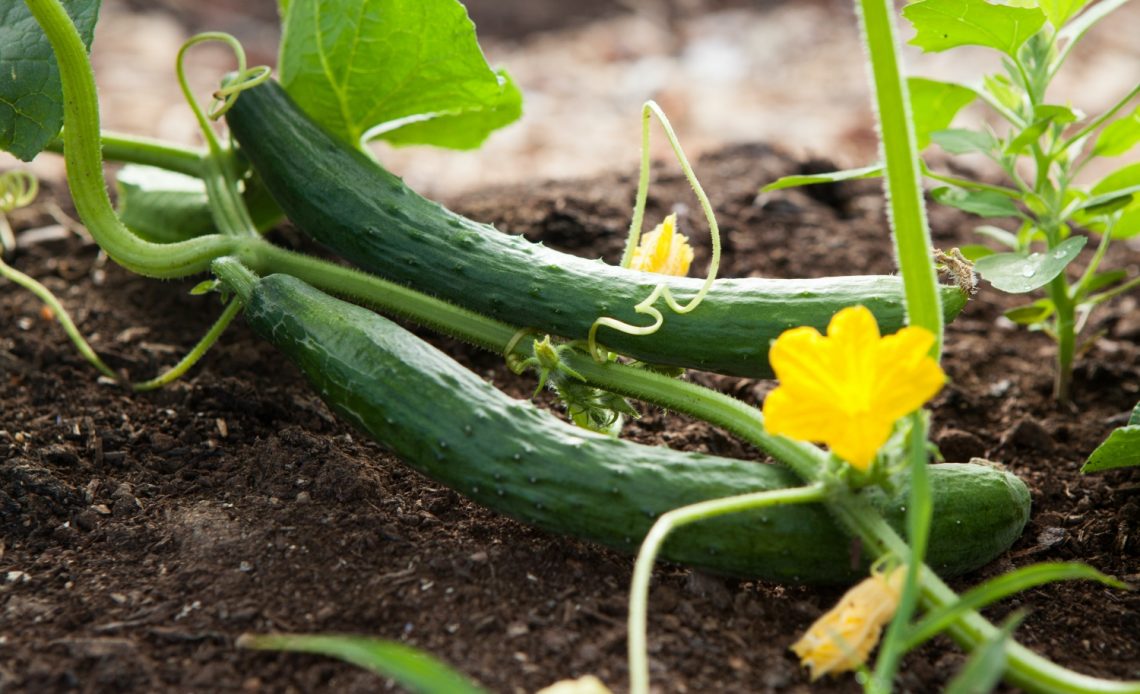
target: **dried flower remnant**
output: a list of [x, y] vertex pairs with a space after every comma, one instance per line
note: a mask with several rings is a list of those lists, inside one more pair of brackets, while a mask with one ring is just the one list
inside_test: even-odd
[[905, 575], [905, 567], [897, 567], [887, 575], [877, 571], [845, 593], [833, 608], [814, 622], [808, 630], [791, 648], [811, 672], [811, 681], [826, 675], [852, 670], [866, 662], [871, 651], [878, 642], [883, 628], [893, 617], [897, 608]]
[[843, 309], [832, 317], [825, 337], [812, 327], [800, 327], [784, 332], [772, 345], [769, 358], [780, 385], [767, 396], [763, 406], [767, 431], [800, 440], [826, 443], [837, 456], [859, 469], [866, 470], [883, 444], [889, 439], [895, 421], [919, 408], [938, 393], [947, 377], [929, 352], [936, 338], [929, 330], [910, 326], [883, 338], [871, 312], [862, 305]]
[[574, 680], [562, 680], [540, 690], [537, 694], [611, 694], [611, 690], [600, 680], [592, 675], [587, 675]]
[[676, 214], [671, 214], [652, 231], [643, 236], [633, 254], [630, 269], [668, 275], [683, 276], [687, 274], [694, 256], [694, 252], [685, 235], [676, 231]]

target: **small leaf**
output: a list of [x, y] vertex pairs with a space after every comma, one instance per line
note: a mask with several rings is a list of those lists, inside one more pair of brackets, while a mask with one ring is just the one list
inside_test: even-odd
[[931, 142], [931, 133], [948, 128], [957, 112], [977, 98], [977, 93], [972, 89], [963, 85], [924, 78], [913, 77], [908, 79], [908, 86], [918, 149], [925, 149]]
[[1080, 472], [1088, 473], [1117, 468], [1140, 466], [1140, 403], [1138, 403], [1131, 416], [1128, 425], [1115, 429], [1104, 442], [1099, 445], [1092, 453], [1082, 468]]
[[1090, 294], [1118, 283], [1124, 280], [1129, 276], [1127, 270], [1112, 270], [1110, 271], [1098, 272], [1094, 274], [1088, 283], [1085, 288], [1085, 293]]
[[467, 148], [477, 145], [491, 131], [518, 116], [519, 93], [512, 83], [489, 67], [476, 39], [474, 26], [462, 5], [455, 0], [338, 0], [332, 3], [315, 0], [291, 0], [281, 4], [283, 32], [278, 63], [282, 84], [304, 110], [335, 135], [354, 146], [373, 136], [405, 144], [420, 143]]
[[1017, 235], [1003, 229], [990, 225], [980, 225], [973, 230], [979, 235], [993, 240], [1011, 249], [1016, 250], [1019, 246]]
[[1000, 217], [1015, 216], [1018, 211], [1013, 201], [1003, 194], [992, 191], [977, 191], [943, 186], [932, 190], [931, 194], [934, 199], [941, 204], [957, 208], [984, 217]]
[[928, 52], [938, 52], [964, 45], [974, 45], [994, 48], [1014, 58], [1024, 42], [1039, 31], [1045, 22], [1046, 16], [1040, 9], [991, 4], [982, 0], [921, 0], [906, 6], [901, 12], [914, 26], [917, 36], [910, 42]]
[[215, 230], [204, 185], [201, 179], [154, 167], [127, 165], [120, 170], [116, 178], [119, 215], [125, 225], [146, 240], [158, 243], [172, 243], [211, 233]]
[[1125, 154], [1140, 142], [1140, 106], [1129, 114], [1107, 125], [1098, 136], [1092, 150], [1092, 156], [1113, 157]]
[[1062, 125], [1074, 122], [1079, 118], [1078, 114], [1068, 107], [1056, 105], [1043, 105], [1036, 108], [1034, 112], [1034, 121], [1014, 137], [1005, 148], [1005, 154], [1015, 155], [1036, 141], [1054, 124]]
[[984, 89], [991, 94], [998, 103], [1010, 110], [1016, 112], [1020, 109], [1024, 96], [1024, 92], [1015, 86], [1013, 82], [1007, 77], [999, 73], [983, 76], [983, 83]]
[[784, 176], [762, 187], [759, 192], [767, 192], [808, 185], [820, 184], [878, 177], [882, 175], [883, 171], [882, 165], [877, 164], [870, 166], [846, 170], [816, 174]]
[[1014, 613], [992, 637], [974, 650], [959, 673], [948, 683], [945, 694], [987, 694], [995, 688], [1004, 673], [1006, 665], [1006, 655], [1005, 648], [1011, 637], [1013, 632], [1026, 616], [1022, 613]]
[[1046, 17], [1053, 27], [1058, 29], [1062, 27], [1066, 21], [1081, 11], [1091, 0], [1040, 0], [1039, 4]]
[[199, 283], [192, 288], [189, 293], [193, 296], [203, 295], [214, 291], [219, 287], [220, 283], [217, 279], [211, 279], [209, 280], [205, 280]]
[[[30, 161], [59, 133], [63, 122], [63, 97], [58, 66], [46, 36], [22, 0], [0, 0], [0, 82], [0, 150], [7, 151], [25, 161]], [[100, 7], [100, 0], [76, 0], [63, 3], [79, 32], [84, 44], [89, 50]]]
[[275, 634], [257, 635], [245, 634], [238, 639], [238, 647], [262, 650], [277, 650], [320, 654], [334, 657], [392, 679], [410, 691], [422, 694], [487, 694], [486, 690], [473, 684], [469, 679], [427, 653], [398, 642], [343, 635], [295, 634]]
[[960, 254], [971, 262], [975, 262], [979, 259], [996, 253], [997, 252], [987, 246], [976, 244], [967, 244], [959, 247]]
[[930, 133], [930, 139], [951, 154], [964, 154], [976, 152], [987, 154], [996, 149], [997, 141], [989, 131], [977, 131], [966, 129], [944, 129]]
[[1053, 314], [1055, 307], [1054, 303], [1048, 299], [1042, 299], [1032, 303], [1014, 308], [1004, 312], [1004, 316], [1015, 323], [1027, 326], [1036, 325], [1042, 323]]
[[996, 254], [980, 259], [975, 265], [975, 270], [995, 287], [1008, 293], [1025, 293], [1044, 286], [1058, 276], [1077, 255], [1087, 242], [1087, 236], [1073, 236], [1050, 250], [1038, 253], [1006, 253]]

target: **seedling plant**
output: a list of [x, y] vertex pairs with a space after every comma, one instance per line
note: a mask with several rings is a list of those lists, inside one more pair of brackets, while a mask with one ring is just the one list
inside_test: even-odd
[[[538, 526], [639, 552], [631, 589], [629, 651], [632, 691], [648, 692], [645, 634], [649, 574], [657, 555], [724, 572], [797, 581], [858, 583], [837, 611], [827, 614], [793, 646], [816, 677], [860, 668], [868, 691], [889, 691], [903, 653], [944, 632], [974, 653], [955, 686], [983, 690], [1001, 678], [1032, 691], [1140, 691], [1140, 683], [1113, 683], [1070, 672], [1020, 646], [1011, 638], [1018, 619], [994, 627], [976, 609], [1044, 581], [1082, 578], [1124, 586], [1084, 565], [1044, 564], [1018, 569], [959, 596], [940, 577], [976, 568], [1006, 549], [1025, 524], [1029, 500], [1023, 484], [1006, 473], [979, 466], [929, 466], [928, 415], [921, 409], [946, 381], [939, 364], [943, 321], [961, 309], [962, 291], [937, 285], [921, 196], [915, 127], [897, 60], [893, 7], [883, 0], [863, 0], [859, 5], [880, 118], [893, 236], [902, 277], [800, 281], [716, 279], [720, 245], [713, 211], [661, 110], [649, 103], [642, 112], [643, 164], [626, 252], [618, 267], [572, 258], [462, 219], [407, 189], [361, 148], [368, 139], [469, 149], [519, 115], [520, 94], [507, 74], [487, 67], [463, 8], [452, 0], [359, 2], [361, 44], [320, 2], [281, 1], [283, 29], [278, 83], [267, 68], [247, 66], [239, 43], [220, 33], [194, 37], [181, 51], [176, 71], [207, 143], [202, 152], [100, 131], [92, 70], [86, 54], [98, 4], [30, 0], [7, 8], [14, 20], [3, 30], [29, 37], [11, 67], [15, 103], [26, 64], [54, 55], [59, 91], [36, 109], [5, 115], [4, 148], [27, 159], [46, 148], [63, 152], [78, 215], [108, 256], [131, 271], [158, 279], [213, 273], [196, 291], [221, 295], [226, 308], [199, 346], [171, 372], [135, 387], [159, 387], [188, 369], [243, 309], [248, 323], [299, 365], [333, 409], [391, 447], [413, 467], [480, 502]], [[1084, 213], [1109, 239], [1127, 217], [1134, 185], [1079, 195], [1065, 177], [1079, 169], [1061, 133], [1067, 116], [1030, 103], [1030, 111], [1006, 110], [1046, 122], [1009, 156], [1036, 150], [1052, 195], [962, 183], [963, 201], [991, 192], [1024, 205], [1015, 256], [1043, 238], [1051, 255], [1072, 248], [1066, 221]], [[647, 147], [652, 116], [660, 121], [709, 221], [713, 257], [703, 280], [684, 279], [694, 254], [671, 217], [641, 236], [649, 179]], [[782, 464], [774, 468], [619, 441], [621, 416], [637, 414], [623, 398], [637, 399], [706, 420], [743, 438]], [[513, 401], [372, 310], [417, 322], [502, 354], [519, 370], [534, 367], [565, 401], [574, 428], [527, 404]], [[353, 637], [247, 636], [243, 645], [329, 653], [375, 669], [420, 691], [476, 691], [441, 664], [405, 647]], [[187, 87], [181, 57], [196, 43], [217, 40], [232, 46], [238, 64], [204, 110]], [[760, 409], [675, 377], [685, 367], [781, 379]], [[304, 232], [364, 269], [351, 269], [273, 245], [260, 234], [284, 213]], [[1103, 272], [1068, 286], [1054, 274], [1053, 319], [1110, 291]], [[165, 170], [159, 186], [150, 170], [127, 169], [121, 188], [131, 226], [114, 210], [102, 180], [104, 158]], [[1019, 71], [1060, 64], [1049, 41], [1033, 50], [1014, 45], [1008, 54]], [[867, 559], [860, 577], [847, 568], [846, 538], [859, 538]], [[51, 307], [89, 360], [101, 365], [57, 301]], [[5, 264], [4, 275], [51, 302], [48, 290]], [[25, 204], [35, 191], [12, 176], [12, 199]], [[234, 142], [219, 136], [212, 121], [225, 116]], [[864, 669], [883, 629], [885, 634], [872, 672]], [[972, 506], [1002, 494], [991, 515]], [[598, 516], [582, 517], [583, 500], [602, 508]], [[827, 508], [814, 517], [792, 512], [800, 506]], [[908, 9], [944, 7], [952, 3], [924, 0]], [[968, 521], [979, 525], [968, 535], [954, 525]], [[435, 51], [452, 59], [423, 61]]]
[[[980, 244], [960, 249], [982, 278], [1001, 291], [1018, 294], [1043, 291], [1045, 296], [1006, 312], [1006, 317], [1018, 324], [1047, 333], [1057, 345], [1054, 396], [1062, 404], [1071, 400], [1073, 361], [1098, 335], [1078, 341], [1093, 308], [1140, 285], [1140, 278], [1126, 268], [1102, 269], [1110, 243], [1140, 235], [1140, 164], [1126, 164], [1097, 179], [1087, 175], [1091, 165], [1130, 153], [1140, 141], [1140, 106], [1135, 105], [1140, 81], [1102, 113], [1090, 116], [1059, 100], [1052, 85], [1073, 51], [1093, 27], [1126, 2], [1121, 0], [993, 4], [982, 0], [923, 0], [909, 4], [901, 11], [916, 31], [911, 43], [926, 52], [952, 51], [967, 46], [981, 46], [1000, 53], [1003, 71], [982, 76], [976, 84], [911, 77], [908, 82], [917, 145], [921, 150], [935, 144], [950, 155], [981, 155], [994, 164], [1004, 180], [996, 183], [946, 174], [923, 162], [922, 175], [936, 186], [929, 192], [935, 201], [983, 218], [1009, 222], [1001, 226], [985, 224], [976, 233], [1001, 247], [1001, 252]], [[883, 174], [882, 165], [852, 170], [782, 179], [766, 186], [766, 190]], [[983, 103], [999, 122], [978, 127], [950, 127], [959, 111], [975, 102]], [[1079, 273], [1069, 271], [1090, 238], [1098, 239]]]

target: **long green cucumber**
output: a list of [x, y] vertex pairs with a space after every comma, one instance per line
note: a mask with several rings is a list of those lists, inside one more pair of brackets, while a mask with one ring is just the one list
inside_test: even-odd
[[[458, 215], [415, 193], [365, 154], [334, 139], [307, 117], [276, 82], [270, 81], [244, 92], [226, 116], [233, 134], [274, 199], [299, 229], [361, 268], [490, 317], [574, 339], [584, 339], [597, 317], [609, 316], [641, 326], [652, 322], [632, 309], [664, 280], [676, 298], [685, 302], [697, 292], [702, 281], [637, 272], [556, 251]], [[613, 350], [652, 363], [755, 377], [771, 377], [767, 354], [769, 343], [787, 328], [810, 324], [822, 330], [835, 312], [849, 305], [863, 304], [873, 311], [884, 333], [893, 332], [904, 324], [904, 298], [900, 279], [892, 276], [856, 276], [806, 280], [718, 279], [702, 304], [689, 315], [667, 315], [664, 325], [653, 336], [635, 337], [604, 327], [598, 340]], [[965, 305], [965, 295], [955, 287], [943, 287], [942, 302], [948, 320]]]
[[[797, 485], [797, 477], [781, 467], [642, 445], [595, 434], [568, 424], [525, 401], [514, 400], [403, 328], [372, 312], [327, 295], [290, 276], [272, 274], [242, 291], [248, 324], [296, 363], [331, 407], [401, 457], [411, 467], [486, 506], [532, 525], [634, 552], [657, 517], [670, 509], [708, 499]], [[793, 506], [709, 520], [677, 531], [664, 547], [664, 558], [725, 574], [785, 582], [821, 584], [852, 582], [866, 567], [853, 566], [850, 544], [823, 507]], [[938, 465], [931, 468], [935, 517], [928, 563], [946, 577], [982, 566], [1009, 547], [1027, 521], [1030, 501], [1027, 489], [1016, 477], [989, 467], [974, 465]], [[876, 489], [866, 493], [897, 529], [904, 526], [905, 488], [890, 498]]]

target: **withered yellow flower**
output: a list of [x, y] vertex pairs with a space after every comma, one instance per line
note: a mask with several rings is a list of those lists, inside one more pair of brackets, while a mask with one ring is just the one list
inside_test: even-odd
[[593, 675], [587, 675], [574, 680], [563, 680], [555, 683], [541, 690], [535, 694], [611, 694], [611, 690], [605, 686], [603, 682]]
[[914, 411], [936, 395], [946, 381], [945, 373], [928, 352], [936, 339], [929, 330], [910, 326], [883, 338], [872, 313], [862, 305], [841, 310], [832, 317], [825, 337], [812, 327], [801, 327], [786, 331], [772, 344], [770, 362], [781, 384], [766, 397], [763, 407], [767, 431], [792, 438], [827, 444], [836, 455], [860, 470], [866, 469], [889, 437], [896, 420]]
[[866, 662], [871, 651], [878, 642], [883, 628], [892, 619], [897, 608], [905, 575], [905, 567], [898, 567], [887, 575], [876, 572], [849, 590], [832, 609], [818, 619], [791, 648], [806, 666], [810, 668], [812, 682], [825, 674], [852, 670]]
[[676, 231], [676, 214], [671, 214], [653, 230], [642, 237], [638, 246], [633, 253], [630, 269], [677, 276], [686, 276], [695, 254], [685, 235]]

